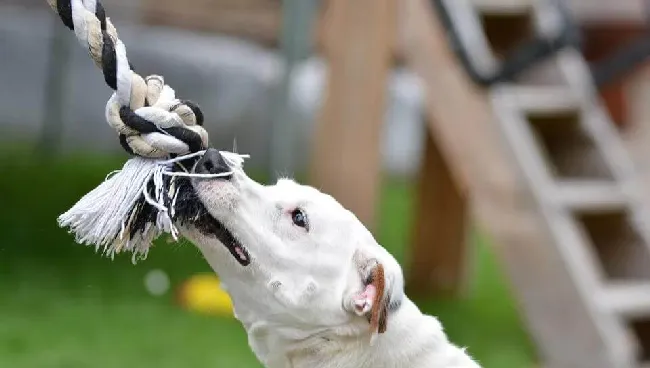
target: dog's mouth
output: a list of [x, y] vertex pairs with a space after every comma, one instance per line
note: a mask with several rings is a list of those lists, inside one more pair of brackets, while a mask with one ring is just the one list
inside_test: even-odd
[[[243, 266], [248, 266], [251, 262], [251, 258], [247, 249], [231, 231], [220, 221], [211, 215], [197, 194], [193, 186], [190, 178], [176, 178], [178, 195], [176, 202], [174, 217], [174, 222], [180, 225], [191, 225], [205, 235], [209, 236], [213, 236], [224, 245], [239, 264]], [[226, 178], [222, 179], [209, 179], [212, 180], [229, 180]]]
[[[224, 245], [239, 264], [247, 267], [251, 262], [251, 258], [247, 249], [231, 231], [220, 221], [211, 215], [199, 197], [192, 182], [193, 178], [186, 176], [165, 176], [160, 183], [156, 184], [152, 179], [148, 184], [147, 190], [151, 197], [156, 190], [156, 186], [161, 185], [170, 195], [164, 197], [165, 207], [171, 209], [171, 220], [176, 225], [194, 227], [206, 236], [213, 236]], [[144, 232], [150, 225], [157, 223], [158, 210], [148, 203], [143, 196], [136, 205], [132, 215], [132, 224], [129, 235], [132, 239], [139, 232]], [[193, 173], [197, 173], [196, 166], [201, 163], [204, 170], [228, 170], [228, 165], [216, 150], [209, 149], [204, 155], [204, 159], [191, 158], [179, 162], [175, 168], [187, 172], [187, 168], [194, 167]], [[226, 175], [219, 177], [214, 177], [206, 180], [232, 180], [231, 176]]]
[[205, 234], [215, 236], [228, 250], [235, 259], [243, 266], [249, 265], [251, 261], [249, 252], [234, 235], [219, 221], [212, 216], [206, 213], [205, 218], [200, 218], [193, 221], [194, 226], [200, 231]]
[[[175, 195], [172, 216], [172, 220], [176, 225], [185, 226], [193, 226], [206, 236], [213, 236], [223, 244], [240, 265], [247, 266], [251, 263], [251, 258], [247, 249], [225, 225], [211, 215], [199, 197], [189, 177], [165, 177], [163, 185], [167, 188], [174, 187]], [[158, 211], [142, 198], [133, 214], [134, 219], [130, 235], [131, 239], [139, 232], [144, 231], [152, 223], [156, 223]], [[154, 193], [154, 183], [150, 181], [148, 191]], [[227, 179], [210, 179], [213, 180], [228, 180]]]

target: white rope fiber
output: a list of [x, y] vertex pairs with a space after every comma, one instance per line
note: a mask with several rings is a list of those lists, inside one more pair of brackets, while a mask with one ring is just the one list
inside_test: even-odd
[[[135, 261], [138, 254], [146, 255], [152, 241], [164, 232], [178, 240], [178, 231], [173, 222], [176, 202], [178, 195], [175, 179], [189, 176], [205, 178], [230, 175], [232, 173], [208, 174], [193, 174], [180, 165], [181, 161], [201, 156], [209, 145], [208, 134], [203, 127], [203, 114], [197, 105], [189, 101], [176, 98], [174, 90], [165, 84], [162, 76], [152, 75], [145, 78], [135, 73], [127, 57], [126, 49], [100, 2], [96, 0], [47, 0], [52, 9], [59, 15], [64, 25], [73, 31], [82, 46], [87, 49], [95, 64], [102, 69], [106, 83], [114, 92], [107, 102], [105, 113], [107, 123], [117, 131], [123, 149], [136, 157], [129, 160], [122, 169], [109, 177], [100, 185], [82, 198], [69, 210], [59, 217], [59, 225], [69, 227], [79, 243], [93, 245], [111, 256], [123, 250], [133, 251]], [[242, 165], [245, 156], [227, 152], [221, 152], [225, 160], [233, 167]], [[142, 226], [140, 216], [146, 205], [148, 210], [158, 211], [155, 220]]]

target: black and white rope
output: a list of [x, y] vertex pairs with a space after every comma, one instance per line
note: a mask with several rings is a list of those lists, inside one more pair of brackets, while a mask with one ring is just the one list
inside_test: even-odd
[[[193, 173], [179, 162], [200, 157], [208, 146], [208, 135], [203, 126], [203, 114], [197, 105], [189, 101], [176, 99], [174, 90], [166, 84], [161, 76], [154, 75], [144, 78], [135, 73], [126, 56], [126, 49], [100, 2], [96, 0], [47, 0], [49, 4], [60, 17], [65, 26], [74, 31], [78, 40], [88, 51], [95, 64], [102, 69], [105, 81], [114, 91], [107, 104], [105, 112], [108, 123], [118, 132], [121, 144], [133, 156], [124, 167], [78, 201], [74, 206], [59, 217], [59, 225], [70, 228], [79, 243], [92, 244], [111, 256], [124, 250], [133, 252], [134, 261], [138, 255], [146, 255], [153, 240], [164, 232], [177, 239], [178, 231], [174, 222], [178, 220], [176, 209], [178, 195], [188, 197], [182, 190], [188, 190], [187, 177], [202, 178], [230, 175], [232, 173], [201, 174]], [[222, 155], [231, 168], [241, 167], [246, 156], [222, 151]]]
[[135, 73], [127, 58], [126, 47], [119, 38], [115, 28], [106, 14], [101, 2], [97, 0], [47, 0], [52, 9], [58, 14], [65, 26], [74, 31], [81, 45], [86, 48], [96, 65], [101, 68], [106, 84], [115, 91], [106, 106], [106, 120], [118, 132], [121, 145], [131, 154], [149, 158], [163, 158], [197, 152], [208, 147], [208, 133], [203, 127], [203, 115], [199, 107], [190, 101], [176, 99], [174, 90], [166, 84], [161, 76], [154, 75], [144, 78]]

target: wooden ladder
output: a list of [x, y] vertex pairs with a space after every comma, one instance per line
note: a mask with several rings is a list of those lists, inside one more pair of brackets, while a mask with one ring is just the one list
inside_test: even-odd
[[[410, 0], [401, 12], [401, 45], [407, 61], [424, 78], [429, 98], [428, 116], [433, 135], [456, 171], [458, 179], [469, 192], [479, 219], [499, 244], [497, 250], [509, 273], [545, 365], [557, 368], [623, 368], [640, 367], [650, 363], [650, 232], [647, 225], [650, 218], [636, 172], [620, 137], [598, 97], [587, 63], [577, 50], [566, 49], [528, 71], [514, 82], [498, 84], [481, 90], [470, 82], [450, 50], [445, 33], [429, 2]], [[539, 35], [549, 36], [558, 31], [559, 12], [550, 1], [498, 0], [449, 0], [447, 6], [472, 57], [481, 70], [490, 71], [498, 64], [499, 52], [513, 44], [526, 28]]]

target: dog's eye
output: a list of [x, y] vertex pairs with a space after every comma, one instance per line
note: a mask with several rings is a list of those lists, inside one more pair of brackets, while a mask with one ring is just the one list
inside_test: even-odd
[[295, 225], [306, 229], [308, 230], [308, 222], [307, 217], [303, 210], [299, 208], [295, 208], [291, 213], [292, 220]]

